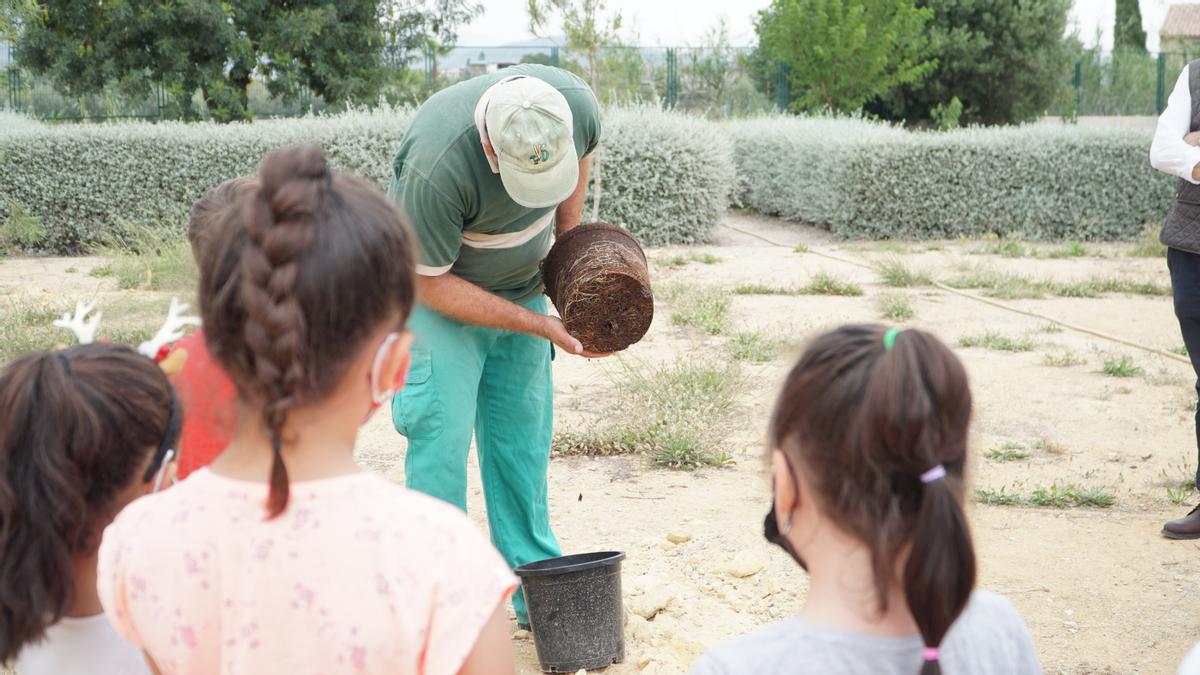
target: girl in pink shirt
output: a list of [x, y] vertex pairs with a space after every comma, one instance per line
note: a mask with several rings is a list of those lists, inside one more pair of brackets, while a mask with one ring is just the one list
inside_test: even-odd
[[166, 492], [134, 503], [106, 530], [100, 556], [99, 595], [120, 633], [143, 649], [163, 674], [512, 673], [513, 657], [503, 605], [517, 584], [504, 561], [468, 519], [455, 509], [360, 470], [351, 457], [358, 428], [404, 381], [412, 338], [403, 328], [415, 298], [411, 238], [392, 204], [373, 185], [330, 172], [319, 148], [298, 145], [268, 154], [259, 170], [260, 188], [240, 198], [235, 217], [215, 234], [200, 279], [200, 301], [208, 350], [237, 386], [240, 416], [228, 449], [212, 464]]

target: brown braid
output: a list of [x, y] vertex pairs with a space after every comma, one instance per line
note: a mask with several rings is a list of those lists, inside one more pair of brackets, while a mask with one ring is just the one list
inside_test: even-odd
[[280, 515], [288, 503], [289, 485], [283, 454], [289, 441], [284, 432], [289, 412], [299, 405], [320, 401], [337, 386], [363, 342], [387, 321], [399, 328], [413, 307], [415, 268], [410, 237], [399, 212], [376, 187], [360, 180], [332, 174], [319, 147], [295, 146], [268, 153], [260, 167], [258, 188], [238, 198], [235, 214], [226, 226], [215, 228], [209, 254], [201, 269], [200, 302], [208, 349], [233, 379], [244, 402], [261, 411], [262, 422], [269, 432], [273, 454], [268, 503], [269, 517]]

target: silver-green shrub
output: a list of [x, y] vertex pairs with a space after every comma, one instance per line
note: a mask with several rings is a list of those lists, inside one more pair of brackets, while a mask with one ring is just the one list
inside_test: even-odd
[[1151, 169], [1147, 159], [1152, 134], [1149, 130], [1048, 125], [961, 130], [944, 133], [907, 131], [854, 119], [804, 118], [769, 118], [731, 124], [744, 204], [764, 212], [823, 226], [842, 236], [857, 238], [940, 238], [994, 234], [1034, 239], [1129, 239], [1141, 233], [1144, 224], [1160, 219], [1170, 204], [1175, 180]]
[[[396, 150], [412, 116], [412, 110], [384, 107], [370, 111], [230, 125], [206, 123], [127, 123], [103, 125], [40, 125], [12, 115], [0, 119], [0, 214], [13, 205], [40, 220], [48, 235], [41, 246], [56, 252], [79, 252], [139, 226], [183, 228], [188, 208], [203, 192], [231, 177], [252, 173], [267, 150], [295, 143], [319, 143], [335, 167], [387, 186]], [[734, 177], [730, 145], [710, 122], [646, 108], [605, 111], [604, 166], [601, 218], [627, 226], [649, 244], [704, 241], [726, 207]]]
[[[600, 162], [602, 167], [600, 219], [627, 227], [646, 246], [707, 242], [727, 207], [736, 176], [731, 144], [719, 125], [700, 118], [644, 106], [606, 110]], [[590, 200], [584, 215], [591, 217]]]
[[383, 184], [390, 175], [391, 160], [412, 114], [408, 110], [384, 108], [368, 112], [357, 111], [334, 117], [317, 117], [236, 125], [205, 123], [126, 123], [106, 125], [43, 125], [0, 130], [0, 204], [15, 203], [40, 220], [47, 231], [46, 249], [74, 253], [102, 241], [132, 225], [147, 225], [182, 228], [189, 205], [210, 188], [229, 178], [254, 172], [263, 155], [271, 149], [295, 143], [320, 143], [335, 167]]

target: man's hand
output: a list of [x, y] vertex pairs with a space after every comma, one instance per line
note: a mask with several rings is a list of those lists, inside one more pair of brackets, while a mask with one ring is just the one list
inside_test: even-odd
[[542, 335], [553, 342], [556, 346], [570, 354], [582, 356], [586, 358], [602, 358], [612, 355], [609, 353], [597, 353], [585, 350], [579, 340], [569, 334], [560, 318], [545, 315], [544, 320]]
[[1200, 147], [1200, 131], [1194, 131], [1189, 133], [1184, 136], [1184, 141], [1188, 144], [1194, 146]]

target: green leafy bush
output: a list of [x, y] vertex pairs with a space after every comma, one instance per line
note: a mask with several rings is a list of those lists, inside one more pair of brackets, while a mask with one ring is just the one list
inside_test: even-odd
[[914, 132], [854, 118], [775, 118], [729, 124], [741, 181], [739, 197], [743, 205], [786, 218], [824, 226], [840, 236], [855, 238], [948, 238], [998, 235], [1035, 240], [1133, 239], [1140, 234], [1144, 223], [1159, 220], [1171, 203], [1175, 180], [1151, 169], [1146, 156], [1152, 135], [1147, 130], [1064, 126], [1029, 126], [988, 129], [974, 128], [941, 133]]
[[[409, 109], [384, 106], [370, 111], [353, 111], [339, 115], [227, 125], [208, 123], [125, 123], [105, 125], [40, 125], [11, 115], [0, 119], [0, 205], [13, 205], [40, 222], [46, 231], [39, 247], [61, 253], [79, 253], [148, 226], [182, 232], [189, 206], [209, 188], [229, 178], [254, 172], [267, 150], [302, 142], [321, 144], [334, 167], [387, 186], [394, 157], [413, 112]], [[604, 114], [602, 219], [629, 227], [647, 245], [705, 242], [725, 210], [735, 177], [731, 146], [713, 122], [647, 108], [609, 110]]]

